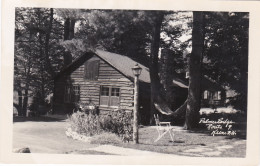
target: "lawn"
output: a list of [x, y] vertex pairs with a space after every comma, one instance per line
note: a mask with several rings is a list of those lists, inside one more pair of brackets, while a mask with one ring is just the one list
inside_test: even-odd
[[[211, 136], [212, 130], [208, 130], [205, 124], [200, 124], [200, 128], [191, 131], [183, 130], [183, 126], [174, 126], [173, 132], [174, 134], [174, 141], [172, 142], [170, 138], [169, 134], [167, 134], [161, 139], [157, 142], [154, 142], [158, 135], [157, 131], [156, 126], [146, 126], [140, 127], [139, 132], [139, 144], [127, 143], [123, 143], [116, 141], [113, 145], [123, 147], [156, 152], [163, 153], [179, 155], [188, 156], [211, 157], [245, 157], [246, 153], [246, 116], [243, 114], [218, 112], [213, 114], [202, 114], [201, 118], [212, 120], [217, 120], [221, 118], [229, 120], [235, 122], [232, 126], [232, 129], [236, 131], [236, 135], [230, 136], [219, 135], [215, 136]], [[96, 144], [99, 141], [95, 141]]]
[[212, 136], [208, 134], [210, 133], [205, 133], [197, 131], [189, 131], [183, 130], [175, 131], [174, 142], [172, 142], [169, 135], [166, 135], [161, 139], [157, 142], [154, 142], [158, 135], [155, 127], [144, 127], [140, 129], [139, 136], [139, 144], [127, 143], [116, 144], [119, 146], [136, 149], [143, 150], [152, 151], [162, 153], [174, 154], [178, 155], [189, 156], [214, 157], [245, 157], [246, 151], [246, 142], [244, 139], [225, 137], [227, 136]]

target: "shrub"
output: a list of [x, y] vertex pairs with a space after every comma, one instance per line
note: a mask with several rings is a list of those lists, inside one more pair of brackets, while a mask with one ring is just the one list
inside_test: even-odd
[[97, 115], [91, 114], [87, 114], [77, 111], [79, 112], [74, 113], [68, 118], [69, 120], [70, 126], [72, 130], [80, 134], [88, 136], [92, 136], [98, 134], [100, 134], [102, 131], [100, 127], [99, 117]]
[[116, 110], [118, 111], [113, 111], [109, 112], [109, 114], [105, 116], [101, 116], [100, 120], [101, 128], [105, 131], [109, 132], [114, 133], [120, 137], [125, 143], [125, 141], [130, 142], [128, 141], [132, 140], [133, 128], [133, 121], [132, 123], [133, 116], [132, 112], [127, 112], [123, 110]]
[[91, 136], [101, 134], [102, 132], [113, 133], [120, 137], [122, 141], [127, 142], [125, 141], [129, 142], [132, 138], [133, 130], [132, 122], [133, 116], [132, 112], [127, 112], [123, 110], [119, 110], [115, 111], [111, 111], [106, 115], [100, 115], [94, 114], [90, 112], [89, 113], [79, 112], [74, 113], [68, 118], [69, 120], [71, 130], [78, 133], [82, 135]]

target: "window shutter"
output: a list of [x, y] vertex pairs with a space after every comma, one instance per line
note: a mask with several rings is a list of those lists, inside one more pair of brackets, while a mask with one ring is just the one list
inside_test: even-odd
[[95, 60], [97, 61], [93, 61], [93, 74], [92, 72], [93, 76], [92, 74], [92, 80], [97, 80], [98, 79], [99, 69], [99, 60]]
[[84, 78], [87, 79], [89, 78], [88, 67], [89, 63], [87, 62], [85, 62], [84, 67]]
[[85, 62], [84, 71], [84, 75], [85, 79], [92, 80], [96, 80], [98, 79], [99, 69], [99, 60], [94, 60], [96, 61], [89, 61]]

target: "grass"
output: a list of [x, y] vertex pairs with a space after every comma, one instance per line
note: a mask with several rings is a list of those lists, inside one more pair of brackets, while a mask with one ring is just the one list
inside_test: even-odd
[[[190, 156], [216, 157], [245, 157], [246, 149], [246, 141], [242, 139], [234, 138], [230, 139], [224, 136], [212, 136], [207, 133], [202, 133], [186, 131], [185, 130], [181, 131], [174, 131], [175, 135], [174, 142], [172, 142], [169, 135], [167, 135], [155, 143], [154, 141], [158, 135], [155, 127], [144, 127], [139, 130], [139, 144], [135, 144], [129, 143], [130, 144], [121, 143], [119, 146], [136, 149], [156, 152], [163, 153]], [[218, 153], [212, 153], [214, 152], [220, 152]]]
[[176, 126], [179, 131], [174, 131], [174, 141], [172, 142], [170, 138], [169, 134], [167, 134], [161, 139], [157, 142], [153, 142], [158, 136], [158, 134], [155, 126], [145, 126], [139, 129], [139, 144], [127, 143], [123, 143], [114, 138], [116, 136], [107, 135], [106, 137], [100, 136], [96, 137], [92, 143], [105, 144], [111, 144], [122, 147], [155, 152], [188, 156], [213, 157], [245, 157], [246, 153], [246, 116], [239, 114], [233, 114], [217, 113], [213, 114], [207, 114], [200, 116], [212, 120], [216, 120], [222, 118], [234, 121], [233, 129], [237, 131], [237, 136], [211, 136], [211, 131], [207, 130], [205, 125], [201, 125], [199, 129], [188, 131]]
[[96, 135], [92, 137], [90, 143], [93, 144], [100, 144], [98, 145], [111, 144], [115, 145], [117, 144], [121, 144], [122, 141], [121, 140], [118, 136], [112, 133], [109, 133], [105, 132], [99, 135]]

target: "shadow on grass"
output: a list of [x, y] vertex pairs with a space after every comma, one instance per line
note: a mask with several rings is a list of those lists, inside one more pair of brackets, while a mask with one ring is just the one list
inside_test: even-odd
[[206, 144], [200, 143], [193, 143], [195, 144], [189, 143], [187, 144], [185, 141], [177, 140], [173, 142], [171, 141], [170, 141], [167, 143], [160, 143], [156, 144], [148, 143], [144, 143], [140, 142], [139, 145], [152, 146], [156, 147], [160, 147], [165, 146], [163, 147], [170, 146], [190, 146], [195, 145], [202, 146], [206, 146]]
[[63, 153], [65, 154], [80, 154], [95, 155], [115, 155], [111, 153], [109, 153], [101, 152], [93, 150], [77, 150], [73, 151]]
[[61, 119], [49, 117], [40, 116], [38, 117], [23, 117], [15, 116], [17, 117], [13, 117], [13, 123], [18, 122], [26, 122], [30, 121], [37, 122], [60, 122], [65, 120], [66, 119]]

